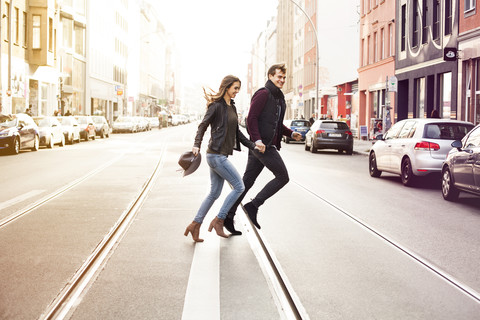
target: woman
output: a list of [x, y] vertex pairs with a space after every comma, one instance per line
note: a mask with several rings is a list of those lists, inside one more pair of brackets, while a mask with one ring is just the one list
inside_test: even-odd
[[239, 129], [237, 112], [233, 100], [240, 89], [241, 83], [237, 77], [230, 75], [224, 78], [217, 93], [208, 93], [204, 91], [207, 102], [207, 111], [201, 123], [199, 124], [192, 151], [196, 156], [199, 152], [204, 134], [209, 125], [211, 128], [211, 136], [206, 153], [206, 160], [210, 168], [211, 187], [210, 192], [202, 203], [192, 223], [186, 229], [184, 235], [187, 236], [191, 232], [194, 242], [204, 242], [199, 237], [200, 227], [207, 213], [215, 201], [220, 195], [226, 179], [233, 188], [233, 189], [226, 198], [217, 216], [211, 222], [208, 229], [209, 233], [214, 228], [217, 234], [222, 237], [228, 238], [223, 229], [225, 218], [230, 208], [243, 192], [245, 188], [241, 177], [235, 168], [228, 159], [228, 156], [233, 154], [233, 150], [240, 151], [240, 142], [247, 147], [251, 149], [255, 149], [255, 144], [246, 138]]

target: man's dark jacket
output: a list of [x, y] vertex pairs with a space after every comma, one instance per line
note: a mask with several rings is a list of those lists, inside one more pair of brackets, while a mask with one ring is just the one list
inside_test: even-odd
[[260, 140], [267, 146], [274, 145], [278, 150], [280, 149], [282, 134], [291, 137], [293, 131], [282, 124], [286, 109], [286, 105], [283, 93], [272, 81], [268, 80], [266, 83], [264, 88], [257, 90], [252, 98], [249, 113], [247, 119], [247, 127], [250, 138], [253, 142]]

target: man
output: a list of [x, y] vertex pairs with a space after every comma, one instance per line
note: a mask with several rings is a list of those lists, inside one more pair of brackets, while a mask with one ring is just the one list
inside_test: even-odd
[[288, 171], [279, 153], [282, 135], [288, 136], [298, 141], [302, 138], [300, 133], [295, 132], [283, 125], [283, 121], [285, 113], [286, 107], [284, 96], [281, 90], [285, 82], [286, 76], [286, 69], [284, 64], [277, 64], [270, 67], [268, 71], [268, 80], [263, 88], [261, 88], [253, 95], [247, 119], [247, 129], [251, 139], [256, 145], [256, 150], [249, 150], [248, 160], [243, 179], [245, 190], [230, 210], [225, 220], [224, 225], [228, 231], [234, 235], [238, 235], [243, 234], [239, 231], [235, 230], [233, 220], [236, 210], [248, 191], [253, 185], [263, 168], [267, 167], [275, 176], [251, 201], [244, 205], [244, 207], [252, 223], [259, 229], [261, 228], [257, 220], [258, 208], [269, 198], [282, 188], [289, 180]]

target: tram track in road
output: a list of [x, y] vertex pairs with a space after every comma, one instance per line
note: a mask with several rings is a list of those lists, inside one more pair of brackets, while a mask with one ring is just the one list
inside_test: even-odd
[[341, 207], [338, 205], [323, 197], [299, 182], [291, 180], [296, 185], [307, 192], [320, 201], [324, 203], [336, 211], [349, 219], [362, 228], [388, 244], [397, 250], [403, 253], [423, 267], [439, 277], [447, 283], [470, 298], [477, 303], [480, 303], [480, 293], [463, 283], [447, 272], [441, 269], [437, 266], [431, 263], [426, 259], [384, 234], [380, 231]]
[[78, 303], [81, 296], [85, 289], [89, 286], [108, 259], [129, 228], [134, 219], [141, 208], [155, 182], [164, 163], [167, 145], [163, 143], [159, 159], [151, 175], [127, 208], [91, 254], [73, 276], [64, 288], [47, 308], [40, 318], [45, 320], [50, 319], [65, 319]]

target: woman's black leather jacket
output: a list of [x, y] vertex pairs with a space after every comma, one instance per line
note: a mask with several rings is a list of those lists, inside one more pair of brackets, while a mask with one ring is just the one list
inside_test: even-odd
[[[209, 106], [201, 123], [199, 124], [194, 143], [194, 147], [199, 147], [200, 149], [204, 134], [209, 125], [211, 126], [211, 136], [208, 147], [214, 151], [219, 152], [226, 136], [227, 128], [227, 108], [228, 106], [224, 100], [215, 102]], [[255, 148], [255, 144], [247, 138], [245, 136], [239, 129], [238, 123], [237, 122], [236, 135], [236, 140], [234, 150], [240, 151], [240, 143], [252, 150]], [[232, 99], [231, 105], [237, 115], [237, 112]]]

